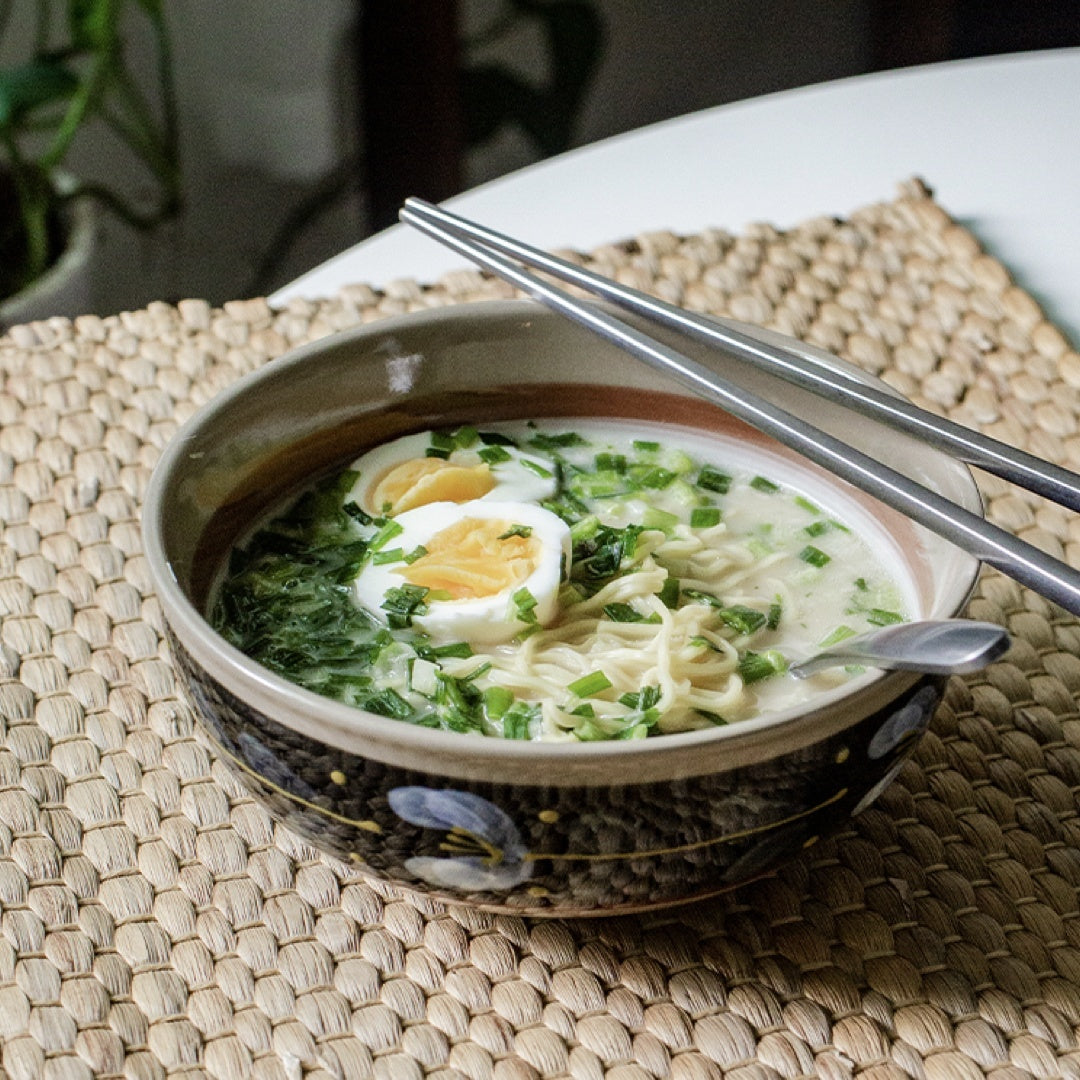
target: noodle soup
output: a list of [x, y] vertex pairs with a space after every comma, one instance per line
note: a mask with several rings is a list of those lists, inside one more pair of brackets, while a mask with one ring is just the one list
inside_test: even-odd
[[892, 573], [901, 560], [889, 535], [855, 502], [836, 505], [837, 489], [778, 455], [688, 429], [637, 421], [552, 419], [417, 433], [374, 448], [265, 520], [236, 547], [212, 600], [212, 623], [227, 640], [268, 668], [309, 689], [363, 709], [420, 726], [519, 740], [586, 742], [624, 740], [729, 725], [792, 706], [861, 672], [843, 668], [800, 682], [787, 675], [788, 664], [853, 634], [906, 619], [915, 608], [906, 580]]

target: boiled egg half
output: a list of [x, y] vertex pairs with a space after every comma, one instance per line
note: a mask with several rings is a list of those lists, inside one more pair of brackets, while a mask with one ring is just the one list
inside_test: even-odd
[[437, 502], [462, 503], [478, 499], [494, 501], [541, 501], [554, 495], [557, 482], [554, 463], [539, 454], [523, 451], [515, 446], [497, 444], [485, 445], [477, 435], [468, 447], [453, 446], [453, 437], [443, 437], [453, 448], [437, 444], [438, 436], [430, 431], [406, 436], [374, 448], [360, 457], [350, 466], [360, 474], [348, 497], [369, 515], [395, 517], [418, 507]]
[[385, 623], [394, 605], [392, 591], [411, 584], [428, 590], [420, 607], [411, 615], [411, 624], [437, 643], [465, 641], [481, 646], [507, 642], [532, 625], [546, 626], [557, 616], [559, 587], [569, 569], [571, 553], [570, 528], [555, 514], [529, 503], [479, 500], [464, 505], [442, 501], [400, 512], [394, 520], [401, 529], [379, 551], [372, 553], [355, 580], [354, 593], [359, 604]]

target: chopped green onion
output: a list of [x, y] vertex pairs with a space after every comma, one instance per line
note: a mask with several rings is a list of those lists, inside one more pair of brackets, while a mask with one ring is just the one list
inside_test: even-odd
[[379, 528], [378, 532], [369, 540], [369, 549], [374, 552], [380, 550], [392, 539], [402, 533], [403, 527], [396, 520], [389, 520]]
[[391, 628], [400, 629], [410, 626], [415, 615], [424, 615], [427, 610], [426, 602], [431, 592], [427, 587], [409, 584], [387, 589], [381, 608], [388, 616], [388, 622]]
[[599, 518], [595, 515], [589, 515], [576, 522], [571, 526], [571, 538], [574, 543], [589, 539], [596, 535], [599, 530], [600, 526]]
[[467, 449], [473, 446], [477, 441], [479, 436], [475, 427], [467, 425], [458, 429], [454, 435], [454, 441], [456, 446], [463, 449]]
[[513, 593], [511, 599], [519, 620], [528, 624], [534, 624], [538, 621], [534, 610], [538, 603], [536, 598], [529, 589], [523, 586]]
[[405, 556], [403, 549], [399, 547], [395, 548], [374, 552], [372, 556], [372, 565], [379, 565], [402, 561], [404, 560]]
[[728, 626], [741, 635], [752, 634], [767, 624], [768, 615], [743, 605], [731, 605], [719, 609], [717, 613], [720, 619]]
[[477, 452], [477, 456], [484, 462], [489, 465], [493, 465], [511, 460], [513, 456], [501, 445], [495, 445], [491, 446], [486, 446]]
[[738, 672], [745, 684], [753, 683], [780, 673], [787, 669], [787, 662], [785, 657], [775, 649], [760, 653], [748, 651], [739, 659]]
[[823, 520], [817, 520], [804, 527], [803, 532], [812, 538], [817, 537], [829, 531], [830, 527], [830, 522]]
[[653, 685], [646, 685], [636, 692], [628, 692], [620, 696], [619, 702], [628, 708], [644, 711], [656, 705], [660, 698], [661, 694], [659, 686]]
[[765, 493], [774, 493], [780, 490], [779, 485], [764, 476], [758, 475], [753, 478], [750, 482], [750, 487], [758, 491]]
[[660, 530], [669, 536], [679, 523], [678, 515], [653, 507], [647, 507], [642, 518], [642, 523], [646, 528]]
[[495, 719], [501, 719], [514, 702], [514, 694], [503, 686], [493, 685], [483, 690], [483, 708], [488, 717]]
[[532, 534], [532, 527], [519, 524], [514, 524], [496, 539], [501, 540], [505, 540], [514, 537], [529, 538]]
[[440, 658], [468, 658], [474, 655], [473, 651], [468, 642], [461, 641], [433, 647], [431, 650], [433, 656]]
[[717, 596], [699, 589], [691, 588], [682, 590], [681, 595], [693, 601], [699, 602], [718, 609], [724, 607], [723, 601]]
[[360, 707], [368, 711], [395, 719], [406, 719], [413, 715], [413, 708], [394, 689], [388, 688], [360, 699], [356, 702]]
[[831, 560], [831, 556], [811, 545], [808, 545], [800, 551], [798, 557], [803, 561], [813, 566], [820, 568], [828, 564]]
[[822, 513], [821, 509], [815, 504], [801, 495], [795, 495], [794, 500], [796, 505], [812, 514], [817, 515]]
[[568, 689], [575, 697], [584, 698], [594, 696], [611, 687], [612, 683], [602, 671], [597, 670], [588, 674], [569, 684]]
[[771, 604], [767, 615], [766, 628], [770, 630], [776, 630], [781, 620], [783, 612], [783, 607], [781, 597], [777, 596]]
[[608, 733], [591, 719], [585, 718], [581, 724], [574, 728], [574, 733], [578, 740], [583, 742], [608, 740], [609, 736]]
[[636, 464], [629, 466], [627, 474], [632, 484], [640, 488], [652, 490], [662, 490], [670, 485], [676, 478], [676, 473], [657, 465], [648, 465]]
[[545, 479], [553, 477], [553, 473], [538, 463], [530, 459], [525, 458], [521, 458], [520, 462], [523, 467], [529, 470], [538, 476]]
[[410, 565], [418, 560], [428, 553], [426, 548], [419, 544], [416, 548], [404, 556], [404, 561]]
[[704, 465], [699, 472], [696, 482], [697, 487], [721, 494], [726, 494], [729, 490], [733, 478], [729, 475], [721, 472], [710, 465]]
[[647, 616], [638, 611], [628, 603], [613, 602], [603, 606], [603, 613], [612, 621], [626, 623], [659, 623], [661, 620], [659, 615], [654, 613]]
[[452, 451], [432, 446], [427, 448], [425, 451], [425, 457], [430, 458], [437, 458], [443, 460], [448, 460]]
[[824, 648], [837, 644], [855, 635], [856, 631], [845, 623], [838, 626], [819, 642], [819, 647]]
[[453, 435], [442, 432], [433, 432], [431, 436], [431, 447], [440, 450], [451, 452], [458, 446]]
[[882, 626], [905, 622], [904, 616], [897, 612], [873, 607], [867, 614], [867, 620], [871, 625]]
[[488, 673], [492, 667], [492, 663], [485, 661], [467, 673], [458, 677], [460, 682], [471, 682]]
[[680, 594], [680, 583], [679, 579], [669, 575], [657, 595], [666, 608], [675, 609], [678, 605]]
[[869, 590], [868, 583], [864, 577], [855, 578], [854, 584], [856, 589], [864, 592]]
[[720, 509], [716, 507], [699, 507], [692, 510], [690, 522], [692, 528], [712, 528], [719, 524], [721, 517]]
[[540, 706], [518, 701], [513, 704], [503, 717], [503, 733], [505, 738], [519, 740], [527, 740], [530, 736], [530, 726], [540, 718]]
[[428, 660], [417, 657], [409, 663], [409, 685], [411, 689], [429, 698], [435, 697], [438, 687], [438, 681], [437, 677], [439, 670], [437, 665]]
[[362, 525], [370, 525], [373, 520], [371, 516], [361, 509], [355, 501], [350, 500], [343, 507], [345, 513]]
[[541, 450], [549, 450], [588, 445], [587, 441], [579, 434], [575, 432], [569, 432], [557, 434], [539, 432], [529, 440], [529, 445]]
[[484, 445], [489, 446], [497, 445], [513, 447], [517, 445], [513, 439], [501, 433], [500, 432], [488, 432], [478, 432], [479, 439]]
[[660, 443], [655, 441], [639, 440], [634, 440], [633, 444], [634, 448], [640, 452], [647, 453], [654, 453], [660, 451]]
[[627, 463], [625, 455], [608, 453], [600, 453], [595, 456], [595, 467], [598, 472], [605, 472], [609, 471], [618, 473], [622, 473], [626, 471]]

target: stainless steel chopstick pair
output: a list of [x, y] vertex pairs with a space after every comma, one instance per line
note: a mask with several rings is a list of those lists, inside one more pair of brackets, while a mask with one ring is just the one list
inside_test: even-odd
[[636, 291], [415, 197], [400, 210], [400, 218], [548, 306], [584, 326], [755, 427], [1068, 610], [1080, 616], [1080, 572], [823, 431], [733, 383], [699, 363], [524, 269], [516, 260], [581, 287], [649, 319], [715, 345], [804, 388], [922, 438], [926, 443], [1075, 510], [1080, 510], [1080, 476], [925, 411], [907, 401], [869, 387], [851, 375]]

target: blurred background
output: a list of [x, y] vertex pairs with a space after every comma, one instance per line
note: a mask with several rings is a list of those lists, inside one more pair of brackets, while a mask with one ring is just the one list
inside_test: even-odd
[[[390, 222], [407, 193], [439, 200], [547, 156], [681, 113], [820, 81], [936, 60], [1080, 44], [1080, 4], [1075, 0], [683, 0], [160, 0], [0, 0], [0, 257], [21, 205], [41, 210], [43, 176], [58, 167], [69, 185], [92, 192], [84, 232], [91, 240], [82, 286], [68, 297], [47, 301], [53, 313], [110, 312], [196, 295], [215, 302], [268, 292]], [[58, 248], [59, 226], [45, 221], [41, 245]], [[64, 221], [72, 222], [72, 203], [60, 200]], [[0, 303], [0, 322], [16, 321]]]

